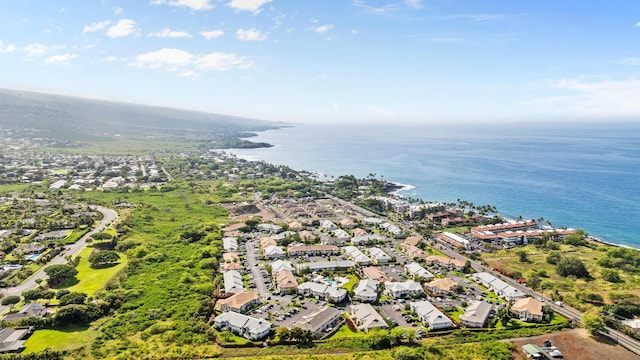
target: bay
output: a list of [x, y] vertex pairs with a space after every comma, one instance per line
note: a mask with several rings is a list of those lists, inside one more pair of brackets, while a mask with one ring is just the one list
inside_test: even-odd
[[607, 242], [640, 248], [640, 239], [635, 225], [640, 221], [640, 123], [553, 123], [521, 123], [506, 125], [469, 124], [452, 126], [416, 124], [304, 124], [262, 132], [249, 140], [272, 143], [275, 147], [231, 151], [242, 158], [286, 165], [298, 170], [308, 170], [335, 177], [346, 174], [362, 177], [374, 174], [387, 180], [412, 186], [400, 194], [429, 201], [455, 202], [459, 198], [478, 204], [494, 204], [501, 214], [509, 218], [535, 219], [542, 217], [556, 227], [582, 228]]

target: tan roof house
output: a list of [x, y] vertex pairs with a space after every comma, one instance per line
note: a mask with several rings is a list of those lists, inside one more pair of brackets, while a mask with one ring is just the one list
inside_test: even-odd
[[440, 278], [432, 281], [426, 284], [425, 287], [434, 294], [444, 294], [450, 292], [454, 287], [458, 285], [458, 283], [451, 279], [447, 278]]
[[511, 308], [511, 312], [518, 317], [521, 321], [541, 321], [543, 317], [543, 310], [544, 304], [541, 302], [531, 297], [522, 298], [515, 301]]
[[296, 292], [298, 284], [296, 279], [291, 270], [282, 270], [274, 273], [274, 280], [276, 284], [277, 289], [282, 293], [287, 293]]
[[258, 303], [260, 297], [255, 292], [251, 291], [244, 292], [239, 292], [228, 298], [219, 300], [218, 304], [223, 312], [231, 311], [239, 313], [243, 313], [249, 310], [253, 305]]

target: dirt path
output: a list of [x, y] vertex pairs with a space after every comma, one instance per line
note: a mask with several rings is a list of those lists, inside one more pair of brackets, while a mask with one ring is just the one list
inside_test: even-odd
[[513, 355], [516, 360], [528, 360], [522, 350], [522, 346], [529, 343], [542, 346], [545, 340], [549, 340], [562, 352], [564, 360], [602, 360], [606, 359], [625, 360], [639, 360], [638, 356], [621, 346], [616, 344], [608, 339], [601, 337], [593, 337], [583, 329], [574, 329], [535, 337], [507, 340], [516, 346]]

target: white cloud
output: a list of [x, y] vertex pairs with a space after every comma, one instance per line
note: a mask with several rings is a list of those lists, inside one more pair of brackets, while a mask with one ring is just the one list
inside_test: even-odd
[[640, 27], [640, 22], [637, 22], [635, 25], [635, 27]]
[[196, 55], [183, 50], [172, 48], [164, 48], [160, 50], [137, 55], [135, 61], [129, 65], [141, 68], [159, 68], [171, 71], [180, 71], [182, 76], [192, 78], [198, 75], [197, 70], [208, 70], [225, 71], [233, 69], [246, 69], [250, 68], [254, 65], [250, 60], [232, 53], [217, 52], [201, 55]]
[[135, 27], [136, 23], [134, 20], [128, 19], [122, 19], [116, 24], [110, 27], [107, 32], [107, 36], [114, 38], [125, 37], [139, 32], [139, 30]]
[[353, 0], [352, 4], [353, 6], [361, 8], [370, 13], [381, 15], [387, 14], [394, 11], [398, 9], [398, 6], [395, 4], [391, 4], [385, 5], [378, 7], [371, 6], [366, 4], [364, 0]]
[[68, 53], [64, 53], [66, 54], [60, 54], [52, 56], [44, 60], [44, 63], [47, 64], [60, 63], [65, 64], [72, 60], [77, 58], [78, 56], [79, 55]]
[[4, 47], [3, 42], [4, 41], [0, 40], [0, 54], [4, 53], [8, 53], [12, 52], [16, 49], [14, 45], [13, 44], [9, 44], [5, 46]]
[[107, 56], [109, 57], [102, 58], [101, 61], [108, 62], [117, 62], [122, 61], [124, 60], [115, 56]]
[[110, 23], [110, 21], [106, 20], [105, 21], [92, 23], [83, 27], [83, 33], [92, 32], [105, 29]]
[[422, 2], [422, 0], [406, 0], [404, 1], [406, 5], [415, 9], [420, 9], [423, 7]]
[[524, 104], [533, 106], [539, 110], [542, 105], [549, 111], [574, 114], [597, 116], [617, 116], [640, 115], [640, 79], [631, 78], [627, 80], [607, 80], [587, 82], [582, 79], [564, 79], [546, 82], [550, 88], [567, 92], [569, 94], [535, 99]]
[[507, 16], [504, 14], [499, 13], [495, 14], [457, 14], [445, 16], [442, 17], [443, 19], [454, 20], [460, 19], [465, 20], [470, 20], [478, 22], [484, 22], [504, 20]]
[[204, 10], [209, 10], [214, 7], [210, 4], [210, 0], [152, 0], [151, 3], [153, 5], [166, 5], [180, 7], [187, 7], [193, 10], [199, 11]]
[[261, 11], [261, 7], [266, 4], [271, 2], [274, 0], [232, 0], [226, 5], [233, 8], [239, 11], [244, 11], [257, 12]]
[[220, 30], [212, 30], [208, 31], [204, 31], [200, 32], [200, 36], [201, 35], [208, 40], [214, 39], [219, 37], [223, 35], [224, 33], [224, 31]]
[[113, 12], [116, 16], [121, 14], [123, 10], [122, 8], [116, 7], [117, 8], [113, 8]]
[[381, 108], [371, 105], [369, 105], [369, 109], [379, 115], [386, 116], [394, 117], [399, 115], [394, 111], [390, 110]]
[[626, 58], [618, 62], [618, 63], [630, 65], [640, 66], [640, 57], [635, 57], [637, 58]]
[[325, 33], [331, 29], [332, 27], [333, 29], [333, 25], [327, 24], [321, 26], [310, 28], [317, 33]]
[[245, 41], [262, 41], [266, 39], [267, 35], [263, 34], [259, 31], [255, 29], [248, 29], [246, 30], [242, 29], [238, 29], [236, 32], [236, 36], [238, 40]]
[[25, 46], [22, 50], [26, 53], [28, 57], [40, 57], [44, 56], [47, 52], [52, 51], [63, 49], [66, 47], [61, 45], [55, 45], [49, 46], [42, 44], [36, 43], [34, 44], [29, 44]]
[[172, 30], [168, 28], [165, 28], [158, 32], [148, 34], [149, 37], [170, 38], [190, 38], [193, 36], [187, 32], [183, 31], [178, 31]]

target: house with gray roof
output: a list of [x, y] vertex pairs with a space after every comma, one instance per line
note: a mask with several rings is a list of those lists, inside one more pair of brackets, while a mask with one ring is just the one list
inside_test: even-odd
[[272, 325], [270, 322], [234, 312], [225, 312], [214, 319], [214, 324], [216, 328], [222, 331], [227, 330], [252, 341], [257, 341], [263, 339], [268, 336]]
[[319, 310], [309, 318], [303, 322], [299, 324], [300, 328], [311, 331], [311, 332], [315, 338], [321, 338], [324, 334], [328, 330], [333, 327], [341, 320], [341, 316], [342, 312], [333, 307], [325, 306]]
[[486, 326], [492, 309], [493, 305], [485, 301], [480, 301], [474, 300], [465, 311], [465, 313], [459, 317], [460, 323], [466, 327], [470, 327], [481, 328]]
[[237, 238], [233, 237], [225, 237], [222, 239], [223, 243], [223, 248], [225, 252], [237, 252], [238, 250], [238, 242]]
[[356, 304], [348, 307], [348, 311], [351, 318], [355, 323], [358, 328], [366, 333], [371, 330], [376, 329], [386, 329], [389, 327], [381, 315], [376, 311], [374, 307], [369, 304]]
[[371, 264], [371, 259], [361, 251], [361, 250], [354, 246], [346, 246], [342, 248], [343, 253], [349, 258], [360, 265], [367, 265]]
[[346, 270], [354, 268], [356, 264], [352, 261], [338, 260], [340, 261], [325, 261], [313, 262], [301, 263], [295, 266], [298, 272], [299, 272], [307, 268], [313, 272], [319, 272], [325, 270], [331, 271], [338, 270]]
[[9, 313], [4, 316], [1, 320], [8, 321], [14, 321], [30, 317], [44, 317], [47, 315], [46, 306], [36, 303], [30, 303], [22, 307], [22, 308], [19, 312], [15, 313]]
[[230, 270], [223, 273], [225, 288], [225, 292], [228, 294], [233, 294], [238, 292], [242, 292], [246, 290], [243, 281], [242, 276], [240, 272], [236, 270]]
[[452, 320], [450, 319], [433, 305], [428, 301], [424, 300], [422, 301], [414, 302], [410, 304], [411, 309], [415, 311], [419, 318], [422, 323], [429, 326], [429, 328], [433, 330], [449, 328], [454, 326]]
[[390, 296], [394, 298], [405, 298], [422, 295], [424, 294], [422, 287], [420, 284], [413, 280], [409, 280], [401, 282], [385, 282], [385, 293]]
[[353, 299], [356, 300], [374, 302], [377, 300], [378, 294], [378, 287], [380, 283], [375, 280], [367, 279], [365, 280], [361, 280], [358, 284], [354, 289], [354, 295]]
[[0, 329], [0, 353], [9, 353], [20, 352], [25, 348], [24, 344], [26, 340], [31, 334], [33, 331], [33, 327], [21, 327], [17, 328], [4, 328]]
[[472, 278], [477, 282], [481, 284], [486, 287], [500, 297], [508, 301], [514, 301], [523, 298], [527, 295], [523, 293], [523, 292], [516, 288], [508, 284], [502, 280], [497, 278], [491, 274], [486, 272], [472, 274]]
[[415, 262], [410, 262], [405, 265], [405, 268], [407, 271], [414, 279], [421, 278], [425, 280], [429, 281], [435, 278], [435, 276], [430, 272], [420, 265], [419, 263]]
[[322, 283], [310, 282], [306, 282], [299, 285], [297, 290], [299, 294], [302, 294], [316, 297], [327, 301], [333, 303], [338, 303], [342, 301], [346, 298], [347, 292], [345, 289], [338, 288]]

